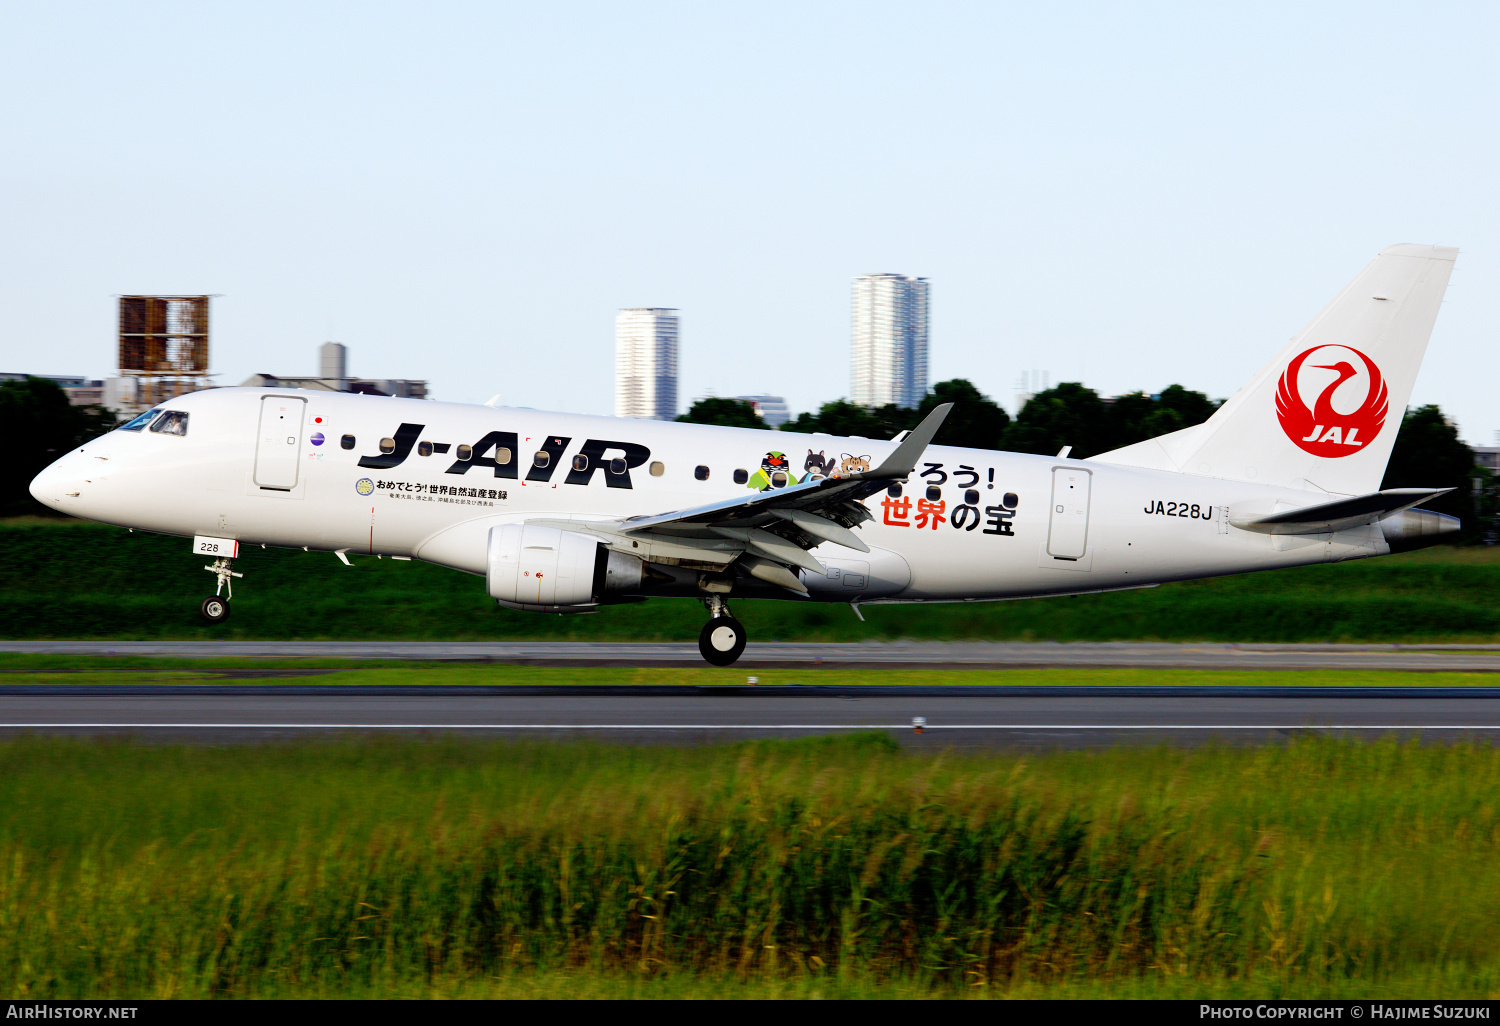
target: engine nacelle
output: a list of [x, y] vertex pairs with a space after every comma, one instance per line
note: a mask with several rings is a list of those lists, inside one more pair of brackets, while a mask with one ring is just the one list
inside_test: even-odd
[[1399, 552], [1449, 542], [1454, 540], [1443, 536], [1459, 532], [1462, 523], [1455, 517], [1422, 509], [1408, 509], [1380, 521], [1379, 526], [1392, 552]]
[[548, 612], [586, 612], [592, 610], [606, 593], [629, 593], [640, 589], [644, 564], [636, 557], [611, 551], [596, 539], [582, 533], [544, 526], [509, 524], [492, 528], [489, 532], [486, 575], [488, 594], [503, 606], [529, 611]]

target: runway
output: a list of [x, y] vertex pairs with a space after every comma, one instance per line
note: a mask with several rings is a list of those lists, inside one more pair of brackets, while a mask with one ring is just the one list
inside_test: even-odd
[[[882, 685], [795, 686], [473, 686], [457, 671], [453, 684], [373, 686], [323, 683], [317, 674], [280, 682], [202, 682], [177, 684], [8, 685], [0, 673], [0, 737], [30, 733], [217, 744], [378, 735], [536, 739], [587, 738], [612, 742], [685, 744], [882, 729], [910, 748], [1089, 748], [1125, 744], [1262, 743], [1318, 731], [1370, 738], [1394, 734], [1432, 740], [1500, 737], [1500, 676], [1495, 687], [1225, 687], [1212, 685], [1177, 687]], [[930, 643], [786, 644], [751, 644], [736, 671], [792, 667], [997, 669], [1106, 667], [1289, 670], [1337, 669], [1494, 672], [1500, 669], [1500, 646]], [[0, 641], [0, 651], [89, 656], [371, 659], [568, 666], [702, 666], [694, 644], [561, 643]]]
[[[167, 693], [147, 695], [71, 694], [57, 688], [50, 694], [0, 695], [0, 737], [34, 733], [68, 736], [134, 738], [155, 743], [229, 744], [370, 735], [447, 736], [549, 740], [580, 737], [607, 742], [693, 744], [751, 738], [790, 737], [870, 729], [886, 731], [911, 748], [1091, 748], [1125, 744], [1264, 743], [1311, 732], [1374, 738], [1393, 734], [1433, 741], [1490, 739], [1500, 733], [1500, 698], [1491, 693], [1469, 697], [1216, 696], [1178, 697], [1039, 695], [786, 694], [698, 689], [676, 695], [513, 694], [509, 695], [353, 694]], [[921, 734], [913, 729], [917, 717], [925, 721]]]
[[[751, 641], [736, 668], [745, 670], [812, 667], [940, 669], [1111, 668], [1261, 669], [1266, 670], [1351, 669], [1500, 672], [1500, 645], [1376, 645], [1095, 643], [945, 642], [784, 643]], [[0, 641], [0, 652], [93, 656], [118, 655], [187, 658], [227, 657], [253, 659], [373, 659], [498, 662], [524, 665], [670, 667], [705, 665], [695, 643], [531, 642], [309, 642], [91, 641]]]

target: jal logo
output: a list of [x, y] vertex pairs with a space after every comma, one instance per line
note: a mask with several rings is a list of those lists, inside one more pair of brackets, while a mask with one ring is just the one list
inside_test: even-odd
[[[1362, 352], [1347, 346], [1329, 345], [1310, 348], [1293, 359], [1279, 380], [1276, 401], [1278, 419], [1287, 436], [1304, 451], [1323, 458], [1338, 458], [1358, 452], [1378, 435], [1388, 414], [1388, 389], [1376, 364]], [[1310, 408], [1304, 397], [1316, 396]]]

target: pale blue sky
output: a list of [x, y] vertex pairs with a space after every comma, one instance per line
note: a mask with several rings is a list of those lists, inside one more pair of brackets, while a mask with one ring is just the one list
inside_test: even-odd
[[932, 379], [965, 376], [1005, 402], [1027, 367], [1111, 393], [1176, 383], [1228, 396], [1381, 248], [1397, 241], [1459, 245], [1463, 251], [1412, 402], [1440, 402], [1474, 444], [1494, 444], [1500, 220], [1497, 216], [1497, 8], [1493, 5], [1034, 5], [1030, 4], [11, 4], [0, 44], [0, 310], [0, 370], [106, 375], [111, 369], [115, 293], [213, 292], [217, 380], [234, 384], [252, 372], [313, 373], [320, 341], [346, 342], [356, 375], [429, 378], [436, 397], [605, 413], [612, 409], [613, 313], [621, 305], [681, 308], [683, 395], [782, 392], [796, 410], [848, 395], [849, 280], [869, 270], [924, 275], [932, 281]]

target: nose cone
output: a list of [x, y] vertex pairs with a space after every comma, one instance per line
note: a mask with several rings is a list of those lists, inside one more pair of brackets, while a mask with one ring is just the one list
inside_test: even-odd
[[78, 466], [79, 454], [71, 453], [62, 457], [45, 468], [31, 481], [29, 488], [31, 495], [38, 501], [52, 508], [65, 512], [74, 513], [74, 509], [69, 509], [70, 499], [74, 505], [81, 494], [83, 486], [82, 468]]
[[42, 470], [30, 483], [29, 490], [34, 499], [43, 504], [53, 508], [61, 508], [57, 497], [59, 493], [58, 485], [61, 477], [57, 470], [57, 463], [55, 462]]

